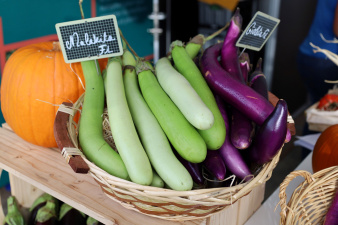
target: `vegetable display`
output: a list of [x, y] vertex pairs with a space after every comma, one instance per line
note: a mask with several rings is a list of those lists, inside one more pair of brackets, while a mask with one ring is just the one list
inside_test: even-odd
[[[172, 42], [168, 54], [153, 63], [138, 56], [125, 41], [123, 56], [115, 56], [105, 60], [89, 60], [73, 65], [70, 70], [64, 62], [59, 50], [52, 50], [49, 42], [20, 49], [9, 62], [5, 69], [1, 97], [5, 119], [17, 134], [35, 144], [52, 147], [55, 141], [48, 131], [50, 125], [49, 118], [54, 122], [56, 109], [53, 105], [67, 100], [74, 102], [84, 93], [78, 129], [79, 148], [87, 159], [109, 174], [141, 185], [172, 189], [178, 191], [187, 191], [197, 188], [208, 188], [205, 175], [211, 180], [222, 186], [227, 177], [235, 177], [235, 182], [248, 182], [260, 171], [253, 169], [271, 160], [278, 152], [285, 142], [287, 133], [287, 102], [281, 99], [275, 106], [269, 102], [265, 79], [260, 60], [255, 71], [251, 71], [249, 55], [244, 52], [241, 56], [235, 44], [241, 33], [242, 18], [238, 9], [231, 19], [226, 36], [222, 41], [203, 49], [204, 43], [217, 35], [226, 27], [206, 38], [199, 34], [186, 44], [179, 40]], [[58, 214], [55, 203], [49, 198], [37, 203], [32, 211], [34, 218], [45, 218], [41, 225], [48, 220], [52, 223]], [[68, 221], [75, 218], [76, 211], [64, 203], [61, 209], [67, 208], [67, 212], [62, 211], [58, 219], [66, 224], [76, 224]], [[103, 132], [103, 113], [106, 109], [114, 146], [106, 141]], [[17, 81], [25, 97], [6, 83]], [[34, 77], [34, 74], [50, 74], [57, 78], [53, 79], [49, 76]], [[12, 110], [10, 101], [13, 101], [20, 110]], [[23, 76], [29, 64], [34, 64], [27, 75]], [[84, 222], [87, 218], [79, 213], [76, 217]], [[48, 138], [34, 132], [40, 129]], [[19, 61], [24, 66], [14, 68]], [[26, 77], [36, 81], [27, 83]], [[44, 66], [37, 65], [36, 61], [42, 62]], [[22, 81], [31, 85], [21, 86]], [[55, 80], [61, 81], [54, 87]], [[17, 101], [23, 102], [22, 107]], [[43, 129], [41, 123], [47, 126]]]
[[[266, 82], [262, 69], [262, 59], [258, 60], [255, 70], [251, 71], [249, 53], [241, 52], [235, 44], [241, 33], [242, 19], [238, 8], [231, 19], [224, 40], [203, 49], [204, 43], [214, 37], [223, 29], [206, 38], [199, 34], [186, 44], [179, 40], [172, 41], [168, 54], [154, 63], [139, 57], [125, 39], [123, 55], [110, 58], [103, 71], [103, 75], [97, 73], [92, 62], [82, 62], [87, 87], [80, 122], [79, 141], [85, 155], [91, 161], [111, 174], [138, 184], [182, 191], [186, 191], [196, 188], [206, 188], [232, 185], [238, 182], [249, 182], [260, 170], [265, 163], [271, 160], [291, 137], [287, 129], [287, 103], [282, 99], [275, 105], [269, 102]], [[100, 132], [102, 120], [100, 116], [104, 107], [106, 107], [114, 146], [107, 146], [103, 152], [102, 147], [106, 146]]]

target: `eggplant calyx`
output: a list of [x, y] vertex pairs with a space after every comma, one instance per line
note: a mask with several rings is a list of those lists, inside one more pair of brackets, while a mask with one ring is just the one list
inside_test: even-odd
[[[60, 213], [59, 218], [60, 222], [64, 216], [71, 210], [74, 209], [73, 207], [65, 203], [64, 202], [60, 208]], [[85, 214], [83, 212], [78, 211], [84, 218], [85, 216]]]
[[45, 193], [43, 194], [35, 200], [29, 210], [31, 212], [35, 207], [41, 203], [43, 203], [49, 201], [55, 201], [54, 197], [49, 194]]
[[8, 212], [4, 220], [4, 224], [17, 225], [24, 225], [24, 221], [23, 217], [18, 208], [16, 200], [14, 196], [10, 196], [7, 200], [7, 204]]
[[54, 201], [48, 200], [47, 200], [45, 205], [38, 210], [35, 221], [42, 223], [47, 221], [54, 217], [56, 218], [56, 205]]

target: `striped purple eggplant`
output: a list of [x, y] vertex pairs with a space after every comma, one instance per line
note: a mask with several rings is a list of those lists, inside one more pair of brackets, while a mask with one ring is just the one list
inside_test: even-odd
[[282, 147], [284, 143], [286, 137], [287, 129], [287, 123], [288, 109], [286, 101], [281, 98], [277, 103], [273, 111], [262, 125], [258, 129], [253, 140], [253, 142], [249, 150], [249, 156], [251, 162], [259, 164], [263, 164], [270, 161], [278, 152]]
[[[246, 181], [250, 179], [252, 174], [248, 166], [241, 155], [238, 149], [235, 148], [231, 142], [229, 133], [228, 135], [227, 133], [225, 141], [219, 150], [218, 150], [224, 161], [226, 168], [230, 170], [236, 176], [241, 179], [245, 179]], [[225, 106], [225, 105], [220, 96], [216, 95], [215, 94], [216, 101], [225, 122], [226, 130], [229, 130], [230, 126], [227, 112]]]

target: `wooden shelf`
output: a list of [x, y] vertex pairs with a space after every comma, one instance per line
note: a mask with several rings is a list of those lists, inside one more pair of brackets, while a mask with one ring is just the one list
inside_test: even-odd
[[[49, 194], [107, 225], [114, 224], [125, 225], [148, 224], [146, 225], [159, 224], [164, 225], [183, 224], [187, 225], [206, 224], [219, 224], [219, 220], [233, 221], [237, 224], [243, 224], [261, 204], [264, 196], [264, 185], [255, 190], [250, 194], [229, 208], [231, 210], [224, 210], [208, 219], [203, 219], [181, 222], [163, 220], [145, 215], [125, 208], [118, 203], [105, 196], [100, 187], [90, 174], [78, 174], [74, 172], [61, 155], [59, 149], [44, 148], [28, 143], [19, 137], [9, 129], [4, 124], [0, 131], [0, 168], [6, 170], [8, 173]], [[245, 221], [238, 222], [238, 215]]]

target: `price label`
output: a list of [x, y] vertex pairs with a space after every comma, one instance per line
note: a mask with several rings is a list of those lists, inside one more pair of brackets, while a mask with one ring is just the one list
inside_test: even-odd
[[252, 19], [238, 40], [236, 44], [237, 47], [240, 47], [250, 49], [257, 51], [260, 51], [275, 29], [278, 25], [280, 21], [279, 19], [273, 17], [259, 11], [258, 11]]
[[65, 62], [70, 63], [109, 57], [118, 56], [123, 54], [123, 49], [116, 18], [115, 15], [105, 16], [92, 18], [60, 23], [55, 25], [60, 44], [63, 54]]

